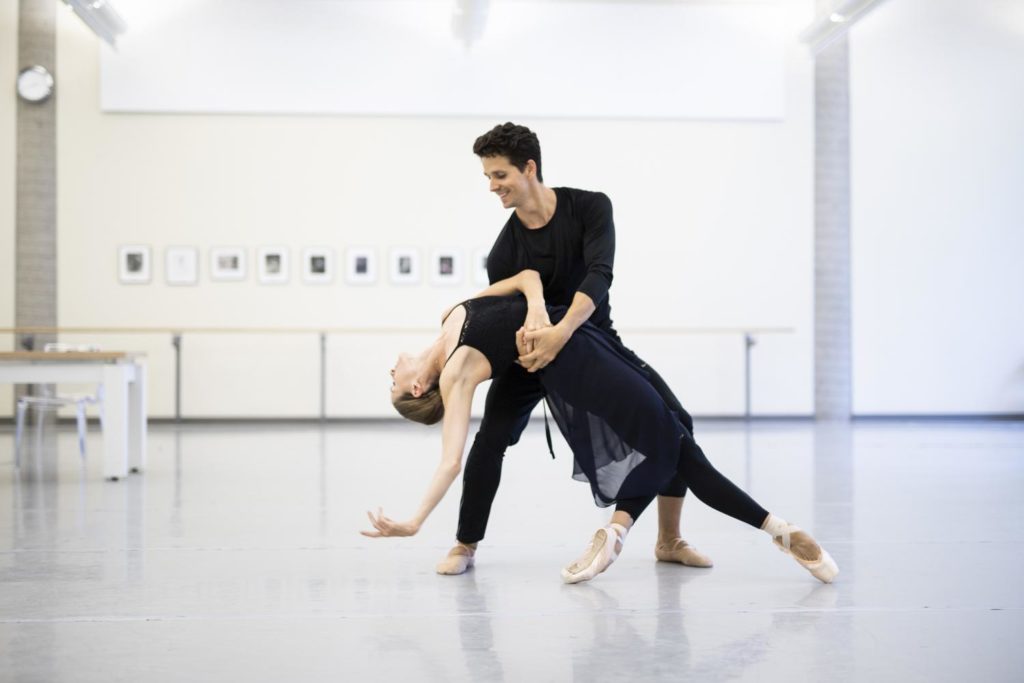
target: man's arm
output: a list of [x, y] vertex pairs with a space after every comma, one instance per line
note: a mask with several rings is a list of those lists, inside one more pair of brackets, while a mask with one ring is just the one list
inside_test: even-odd
[[544, 305], [543, 286], [538, 271], [526, 269], [510, 277], [496, 282], [489, 286], [472, 297], [477, 298], [488, 296], [508, 296], [520, 293], [524, 295], [529, 305]]
[[530, 372], [536, 372], [552, 362], [577, 329], [591, 317], [597, 306], [606, 296], [612, 282], [615, 244], [614, 226], [611, 202], [603, 193], [596, 193], [584, 217], [583, 256], [587, 274], [575, 294], [571, 305], [564, 318], [555, 326], [526, 332], [524, 336], [527, 346], [533, 344], [533, 351], [519, 358], [520, 364]]

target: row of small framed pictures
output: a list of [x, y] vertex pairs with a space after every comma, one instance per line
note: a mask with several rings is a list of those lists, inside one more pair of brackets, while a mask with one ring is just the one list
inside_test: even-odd
[[[171, 285], [196, 285], [199, 280], [199, 248], [189, 246], [171, 246], [165, 248], [165, 281]], [[209, 250], [209, 278], [214, 281], [241, 281], [247, 278], [247, 247], [214, 247]], [[126, 245], [119, 248], [119, 281], [126, 284], [146, 284], [152, 280], [151, 249], [145, 245]], [[268, 246], [256, 248], [257, 281], [263, 284], [287, 284], [290, 280], [289, 247]], [[308, 284], [329, 284], [335, 280], [335, 263], [334, 250], [328, 247], [308, 247], [301, 251], [301, 279]], [[431, 283], [437, 285], [459, 285], [465, 278], [462, 249], [437, 249], [432, 252], [427, 271]], [[374, 284], [378, 279], [377, 252], [374, 248], [353, 247], [345, 250], [345, 281], [352, 285]], [[390, 281], [395, 284], [419, 284], [423, 274], [420, 261], [420, 250], [415, 248], [394, 248], [388, 251], [388, 269]], [[487, 249], [479, 249], [474, 252], [470, 267], [472, 280], [477, 285], [486, 286], [488, 282], [486, 266]]]

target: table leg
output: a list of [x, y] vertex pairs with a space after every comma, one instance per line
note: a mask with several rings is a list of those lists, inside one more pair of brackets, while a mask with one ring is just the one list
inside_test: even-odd
[[129, 440], [128, 445], [130, 471], [134, 473], [140, 472], [145, 467], [146, 459], [147, 433], [146, 388], [146, 368], [144, 364], [138, 363], [133, 365], [134, 373], [134, 380], [129, 384], [128, 399]]
[[127, 475], [128, 467], [129, 437], [129, 381], [131, 374], [131, 365], [112, 364], [104, 366], [103, 375], [104, 392], [103, 405], [104, 414], [103, 427], [104, 459], [104, 477], [111, 480], [116, 480]]

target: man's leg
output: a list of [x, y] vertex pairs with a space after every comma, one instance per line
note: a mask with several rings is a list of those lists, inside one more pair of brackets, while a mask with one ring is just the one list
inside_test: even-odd
[[437, 567], [438, 572], [444, 574], [461, 574], [472, 565], [476, 545], [484, 536], [492, 504], [499, 485], [504, 454], [507, 447], [517, 443], [533, 409], [545, 394], [538, 378], [514, 365], [509, 371], [492, 381], [486, 400], [484, 416], [465, 463], [457, 539], [458, 543]]
[[[655, 556], [660, 561], [675, 562], [688, 566], [707, 568], [713, 566], [712, 558], [700, 552], [681, 537], [681, 516], [683, 504], [687, 490], [687, 484], [678, 470], [659, 492], [658, 499], [658, 539], [655, 550]], [[634, 355], [634, 357], [645, 367], [651, 384], [669, 407], [678, 414], [685, 428], [693, 435], [693, 418], [683, 407], [677, 398], [656, 370]], [[690, 444], [697, 445], [691, 439]]]

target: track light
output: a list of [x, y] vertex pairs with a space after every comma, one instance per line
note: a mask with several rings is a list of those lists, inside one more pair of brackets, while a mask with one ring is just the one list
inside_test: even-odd
[[831, 10], [821, 15], [800, 33], [800, 38], [811, 47], [812, 51], [816, 54], [847, 33], [853, 25], [884, 0], [842, 0]]
[[108, 0], [63, 0], [83, 21], [96, 35], [112, 46], [116, 47], [115, 42], [116, 37], [125, 32], [126, 28], [125, 22]]
[[452, 28], [455, 35], [468, 49], [483, 36], [487, 22], [490, 0], [456, 0], [452, 22]]

